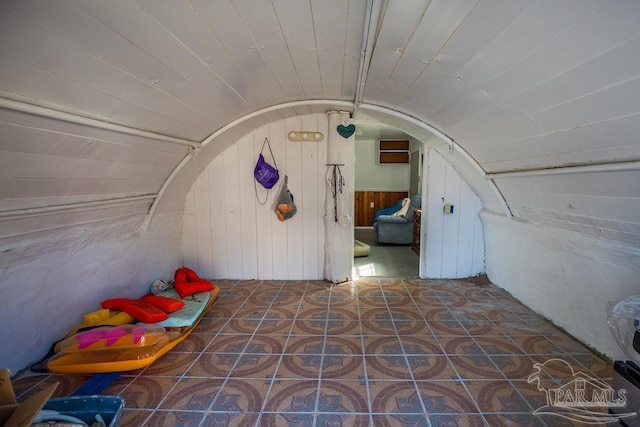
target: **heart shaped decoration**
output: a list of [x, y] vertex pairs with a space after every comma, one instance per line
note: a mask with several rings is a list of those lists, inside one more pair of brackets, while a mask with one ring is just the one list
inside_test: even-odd
[[356, 126], [353, 124], [351, 124], [347, 126], [339, 125], [337, 127], [337, 131], [344, 139], [348, 138], [354, 134], [356, 130]]

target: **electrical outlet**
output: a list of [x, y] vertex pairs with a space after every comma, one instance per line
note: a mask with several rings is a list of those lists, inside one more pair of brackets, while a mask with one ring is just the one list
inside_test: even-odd
[[374, 208], [374, 202], [371, 202], [370, 204], [370, 208]]

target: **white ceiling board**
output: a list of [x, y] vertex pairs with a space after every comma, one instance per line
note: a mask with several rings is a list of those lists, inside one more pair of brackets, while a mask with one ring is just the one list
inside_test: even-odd
[[[526, 91], [500, 102], [496, 102], [494, 93], [489, 94], [485, 88], [477, 89], [444, 113], [437, 116], [438, 120], [445, 125], [456, 124], [451, 127], [456, 131], [465, 127], [475, 128], [474, 135], [477, 139], [479, 130], [489, 130], [494, 129], [506, 121], [517, 120], [526, 114], [530, 114], [590, 93], [599, 88], [604, 88], [638, 76], [640, 68], [640, 55], [629, 55], [630, 51], [640, 52], [640, 37], [636, 37], [586, 62]], [[478, 97], [490, 98], [485, 103], [473, 103], [473, 99]], [[474, 104], [471, 109], [469, 104]]]
[[364, 93], [364, 98], [369, 102], [383, 101], [382, 97], [389, 79], [392, 75], [402, 57], [402, 54], [411, 40], [414, 32], [427, 9], [429, 3], [422, 0], [408, 0], [404, 1], [391, 1], [386, 3], [379, 19], [380, 30], [373, 50]]
[[[192, 115], [199, 115], [208, 113], [219, 114], [229, 111], [237, 113], [247, 106], [247, 102], [211, 72], [204, 62], [191, 52], [158, 21], [151, 16], [137, 4], [132, 2], [115, 3], [106, 8], [100, 2], [79, 0], [74, 3], [95, 20], [97, 25], [104, 25], [122, 41], [131, 44], [152, 58], [156, 65], [137, 68], [134, 63], [117, 64], [126, 72], [139, 78], [137, 74], [142, 74], [140, 80], [176, 99], [174, 103], [184, 104], [182, 108]], [[108, 62], [109, 58], [102, 58]]]
[[[527, 99], [531, 90], [535, 91], [540, 87], [572, 70], [596, 64], [600, 64], [611, 71], [602, 71], [606, 74], [610, 72], [614, 75], [620, 73], [612, 69], [617, 68], [616, 63], [600, 62], [597, 58], [610, 52], [636, 38], [640, 32], [637, 22], [640, 12], [640, 2], [607, 2], [595, 12], [585, 15], [584, 19], [567, 26], [566, 30], [561, 33], [532, 53], [483, 84], [483, 88], [499, 103], [521, 95]], [[451, 128], [451, 132], [461, 138], [473, 135], [477, 137], [479, 132], [495, 130], [502, 127], [502, 118], [513, 118], [522, 111], [498, 104], [493, 109], [487, 108], [468, 118], [463, 118]], [[582, 87], [586, 94], [589, 90], [580, 82], [572, 82], [561, 90], [560, 94], [573, 90], [573, 86]], [[632, 44], [622, 49], [627, 53], [634, 50]], [[546, 107], [538, 104], [538, 109]], [[590, 90], [599, 89], [595, 87]]]
[[460, 75], [474, 86], [490, 79], [532, 53], [564, 31], [576, 22], [591, 14], [594, 9], [602, 4], [602, 0], [567, 0], [559, 2], [554, 0], [545, 0], [541, 1], [527, 2], [521, 14], [513, 14], [514, 19], [506, 25], [502, 30], [471, 57], [471, 59], [456, 70], [456, 74]]
[[[105, 178], [108, 174], [113, 164], [113, 162], [89, 160], [78, 161], [73, 171], [72, 172], [70, 181], [76, 181], [72, 185], [77, 189], [82, 188], [80, 193], [78, 190], [70, 192], [67, 188], [67, 184], [65, 184], [65, 195], [74, 194], [92, 194], [88, 192], [87, 186], [93, 184], [97, 180]], [[122, 188], [115, 191], [125, 192], [131, 189], [122, 182], [120, 182]]]
[[281, 117], [278, 112], [270, 112], [263, 115], [260, 115], [252, 118], [243, 123], [246, 126], [253, 128], [257, 128], [266, 125], [271, 122], [270, 118], [277, 120]]
[[[598, 219], [607, 221], [609, 227], [622, 231], [629, 230], [629, 227], [637, 228], [640, 224], [640, 217], [638, 213], [640, 209], [640, 171], [629, 172], [589, 173], [565, 175], [557, 175], [551, 180], [544, 180], [548, 177], [525, 177], [499, 179], [497, 183], [501, 191], [510, 201], [510, 207], [515, 210], [523, 208], [531, 212], [536, 211], [554, 212], [556, 217], [560, 218], [564, 215], [571, 216], [571, 222], [598, 225]], [[619, 190], [618, 196], [615, 192], [622, 181], [633, 183]], [[582, 193], [581, 191], [588, 188], [595, 188], [590, 192], [598, 194]], [[612, 190], [610, 195], [603, 194], [608, 187]], [[555, 190], [559, 187], [560, 191]]]
[[[206, 84], [194, 80], [194, 76], [190, 76], [191, 82], [153, 57], [119, 33], [89, 15], [71, 3], [49, 2], [44, 3], [37, 8], [30, 7], [28, 2], [14, 1], [10, 3], [4, 2], [3, 7], [43, 29], [52, 36], [60, 39], [77, 49], [79, 54], [86, 53], [119, 70], [168, 93], [205, 111], [210, 111], [215, 114], [223, 113], [225, 109], [220, 105], [213, 102], [211, 97], [207, 98], [205, 90]], [[216, 90], [210, 90], [209, 95], [213, 94]], [[202, 83], [198, 88], [196, 83]]]
[[128, 154], [132, 149], [140, 152], [140, 158], [150, 162], [156, 154], [170, 155], [174, 161], [184, 156], [188, 150], [186, 146], [163, 141], [153, 140], [148, 138], [79, 124], [7, 109], [0, 109], [0, 150], [29, 153], [52, 154], [74, 158], [81, 158], [112, 161], [131, 161]]
[[359, 1], [349, 0], [347, 14], [347, 32], [345, 40], [344, 59], [342, 81], [341, 95], [338, 99], [350, 100], [354, 100], [357, 90], [356, 86], [357, 84], [365, 20], [365, 13], [366, 7], [364, 2]]
[[[555, 171], [559, 173], [533, 176], [520, 176], [504, 177], [496, 176], [495, 178], [502, 188], [510, 191], [514, 189], [524, 192], [572, 197], [576, 196], [608, 198], [619, 198], [640, 199], [640, 171], [620, 171], [584, 172], [563, 173]], [[526, 197], [516, 197], [521, 201], [526, 200]], [[640, 221], [640, 215], [636, 218]]]
[[[0, 161], [3, 181], [14, 181], [13, 187], [3, 186], [0, 190], [0, 197], [4, 202], [8, 199], [22, 198], [27, 206], [36, 200], [27, 200], [36, 197], [54, 197], [59, 196], [63, 198], [70, 195], [82, 195], [91, 196], [95, 194], [103, 194], [103, 198], [112, 198], [97, 188], [99, 182], [111, 181], [109, 193], [122, 194], [126, 193], [147, 194], [151, 192], [157, 192], [165, 178], [173, 170], [173, 165], [157, 166], [151, 166], [132, 163], [117, 163], [94, 160], [86, 160], [57, 156], [27, 153], [3, 152]], [[138, 188], [137, 183], [141, 180], [156, 180], [155, 188]], [[154, 173], [144, 175], [146, 171]]]
[[[170, 172], [174, 169], [165, 165], [160, 165], [150, 164], [148, 165], [140, 166], [136, 179], [136, 185], [150, 185], [153, 181], [156, 185], [145, 189], [153, 193], [157, 193], [159, 191], [160, 187]], [[137, 191], [146, 191], [136, 187]]]
[[[47, 132], [40, 129], [36, 129], [17, 125], [10, 123], [0, 122], [0, 151], [9, 151], [27, 153], [54, 154], [65, 155], [69, 157], [86, 158], [97, 158], [103, 151], [104, 142], [99, 141], [94, 141], [89, 138], [76, 136], [63, 133]], [[123, 154], [122, 148], [116, 146], [117, 151], [113, 153], [113, 157], [104, 160], [118, 160]], [[109, 157], [108, 153], [105, 154]]]
[[12, 35], [8, 38], [21, 40], [6, 42], [6, 36], [0, 37], [0, 51], [5, 54], [88, 87], [96, 88], [102, 93], [93, 102], [98, 103], [106, 93], [156, 113], [164, 119], [176, 119], [185, 125], [197, 129], [202, 124], [204, 116], [198, 111], [185, 104], [177, 102], [175, 98], [112, 67], [106, 65], [97, 58], [81, 53], [76, 49], [42, 31], [38, 30], [7, 13], [0, 10], [0, 32]]
[[[64, 194], [64, 180], [59, 180], [36, 178], [31, 177], [23, 178], [18, 178], [14, 177], [10, 178], [0, 177], [0, 194], [2, 194], [2, 203], [3, 209], [8, 199], [25, 199], [55, 196]], [[38, 203], [38, 200], [33, 200], [33, 203]]]
[[440, 60], [440, 52], [445, 46], [451, 36], [465, 20], [467, 16], [477, 5], [477, 0], [455, 1], [439, 0], [430, 2], [424, 16], [405, 50], [397, 67], [391, 76], [387, 84], [385, 93], [381, 95], [388, 104], [395, 105], [402, 99], [413, 84], [433, 63]]
[[[640, 77], [578, 98], [569, 102], [561, 104], [535, 114], [529, 115], [513, 122], [503, 123], [499, 133], [488, 134], [479, 132], [478, 139], [482, 141], [489, 141], [493, 144], [501, 146], [503, 152], [509, 150], [509, 145], [541, 135], [548, 135], [560, 131], [564, 131], [585, 126], [593, 126], [603, 122], [632, 115], [636, 115], [640, 112], [639, 107], [635, 101], [640, 94]], [[476, 150], [478, 158], [484, 160], [481, 150]]]
[[247, 30], [243, 21], [230, 1], [216, 2], [205, 0], [190, 0], [191, 5], [205, 23], [209, 29], [225, 48], [235, 59], [240, 68], [250, 75], [254, 82], [266, 96], [270, 104], [275, 103], [283, 97], [283, 89], [263, 58], [258, 41], [254, 40]]
[[295, 115], [302, 115], [311, 114], [312, 112], [311, 108], [309, 106], [305, 105], [302, 106], [294, 107]]
[[[345, 76], [345, 51], [347, 36], [359, 35], [362, 39], [362, 27], [354, 28], [349, 27], [349, 9], [350, 3], [343, 0], [312, 0], [313, 16], [313, 27], [315, 31], [316, 44], [318, 59], [318, 66], [321, 71], [322, 89], [323, 87], [322, 97], [326, 99], [343, 99], [342, 89], [343, 85], [343, 79], [347, 78], [353, 81], [357, 78], [357, 73]], [[358, 11], [363, 15], [365, 10]], [[364, 6], [365, 2], [359, 2]]]
[[[433, 64], [438, 71], [450, 74], [456, 74], [473, 58], [482, 53], [482, 49], [499, 35], [532, 4], [529, 0], [501, 0], [499, 1], [478, 1], [472, 9], [467, 4], [459, 11], [455, 11], [457, 15], [468, 11], [461, 25], [450, 32], [450, 36], [439, 53], [439, 61]], [[449, 23], [443, 30], [450, 31]]]
[[[367, 1], [363, 0], [182, 0], [142, 0], [104, 3], [98, 0], [58, 0], [45, 2], [8, 0], [0, 4], [0, 96], [115, 123], [199, 142], [216, 134], [166, 188], [158, 213], [179, 212], [194, 179], [218, 154], [260, 125], [299, 114], [353, 109], [353, 105], [286, 103], [311, 99], [354, 100]], [[561, 2], [549, 0], [399, 0], [373, 2], [383, 6], [360, 111], [369, 103], [393, 108], [399, 113], [379, 111], [373, 116], [413, 137], [424, 138], [428, 132], [413, 119], [423, 120], [455, 139], [460, 148], [449, 159], [492, 210], [499, 203], [476, 160], [489, 172], [635, 160], [640, 157], [637, 100], [640, 94], [640, 3], [634, 0], [568, 0]], [[1, 197], [15, 195], [11, 203], [31, 203], [38, 194], [51, 203], [135, 192], [157, 192], [188, 153], [189, 148], [21, 113], [0, 111], [0, 146], [6, 173], [16, 177], [0, 183]], [[507, 199], [522, 216], [534, 212], [587, 224], [602, 213], [610, 195], [579, 186], [575, 195], [594, 202], [594, 210], [568, 214], [554, 207], [558, 201], [573, 195], [535, 186], [540, 206], [527, 205], [526, 189], [506, 188]], [[430, 142], [446, 153], [447, 143], [435, 138]]]
[[159, 150], [153, 149], [150, 150], [144, 147], [131, 147], [123, 154], [121, 161], [127, 163], [132, 163], [162, 166], [175, 166], [186, 155], [186, 151], [182, 153], [163, 152]]
[[[130, 162], [120, 162], [112, 163], [107, 174], [103, 178], [123, 181], [122, 184], [125, 189], [127, 184], [124, 180], [136, 180], [142, 176], [146, 168], [150, 166], [146, 161], [143, 163], [137, 163], [132, 161]], [[153, 168], [158, 168], [163, 170], [165, 177], [171, 172], [172, 168], [167, 165], [162, 166], [160, 165], [154, 165]]]
[[9, 152], [4, 151], [0, 159], [0, 175], [5, 178], [22, 178], [26, 177], [45, 178], [63, 178], [72, 176], [77, 159], [62, 156], [27, 153]]
[[153, 162], [156, 157], [163, 156], [165, 163], [172, 163], [185, 155], [187, 149], [181, 146], [179, 151], [173, 149], [177, 146], [169, 143], [171, 150], [161, 144], [139, 143], [134, 139], [129, 143], [101, 140], [90, 135], [77, 135], [21, 126], [11, 123], [0, 122], [0, 151], [9, 151], [25, 153], [54, 154], [73, 158], [90, 159], [108, 161], [122, 161], [126, 162], [137, 161], [141, 163]]
[[245, 29], [253, 43], [253, 48], [257, 50], [262, 59], [264, 70], [261, 72], [273, 75], [282, 91], [283, 99], [290, 100], [304, 98], [304, 92], [295, 69], [281, 30], [277, 15], [271, 2], [256, 2], [252, 0], [234, 0], [233, 4]]
[[[157, 192], [168, 175], [186, 152], [186, 147], [164, 142], [152, 142], [147, 139], [79, 125], [69, 125], [70, 129], [82, 135], [76, 135], [29, 127], [26, 123], [33, 123], [39, 126], [47, 125], [52, 119], [3, 110], [2, 118], [22, 123], [0, 124], [0, 167], [3, 184], [11, 181], [12, 185], [0, 185], [0, 198], [2, 202], [2, 210], [24, 209], [45, 206], [49, 204], [57, 205], [122, 197], [123, 194], [147, 194]], [[130, 140], [115, 142], [90, 138], [93, 132], [103, 137], [112, 137]], [[160, 164], [151, 168], [146, 165], [157, 160]], [[61, 127], [62, 122], [55, 122]]]
[[296, 72], [297, 83], [305, 98], [323, 98], [322, 81], [319, 66], [317, 48], [310, 2], [302, 2], [293, 0], [273, 2], [277, 15], [277, 19], [284, 37], [288, 52]]
[[166, 135], [181, 136], [187, 139], [198, 141], [203, 137], [202, 131], [179, 122], [170, 117], [162, 116], [143, 107], [131, 104], [112, 95], [87, 86], [15, 58], [0, 53], [0, 91], [4, 91], [4, 96], [21, 100], [27, 100], [46, 107], [108, 122], [120, 124], [137, 129], [152, 131]]
[[153, 159], [150, 163], [154, 165], [166, 165], [174, 167], [183, 158], [188, 154], [186, 149], [185, 152], [179, 155], [169, 152], [156, 151]]
[[[630, 80], [624, 81], [599, 89], [587, 94], [550, 107], [539, 112], [531, 114], [527, 119], [531, 121], [545, 133], [553, 131], [597, 123], [636, 114], [640, 111], [640, 106], [636, 101], [640, 91], [640, 74]], [[521, 138], [528, 135], [520, 135]]]
[[503, 107], [509, 109], [516, 109], [522, 113], [533, 114], [550, 106], [557, 105], [624, 82], [640, 76], [640, 55], [629, 55], [630, 51], [640, 53], [640, 35], [631, 40], [588, 61], [522, 94], [516, 96], [503, 103]]
[[[0, 238], [4, 244], [7, 238], [24, 235], [33, 235], [37, 233], [63, 229], [76, 226], [91, 224], [97, 225], [102, 223], [116, 221], [120, 222], [132, 218], [137, 217], [142, 220], [149, 207], [149, 201], [142, 201], [135, 204], [130, 204], [122, 206], [98, 206], [90, 209], [78, 210], [47, 215], [36, 215], [12, 219], [0, 219]], [[57, 246], [54, 250], [60, 250]]]
[[524, 169], [556, 167], [562, 165], [570, 165], [627, 161], [632, 160], [640, 160], [640, 143], [637, 137], [640, 132], [640, 121], [638, 115], [634, 115], [589, 126], [583, 126], [519, 141], [518, 145], [512, 142], [504, 146], [492, 145], [479, 152], [478, 158], [486, 172], [492, 172]]
[[188, 49], [202, 61], [216, 77], [226, 84], [252, 107], [267, 105], [267, 96], [255, 83], [247, 73], [237, 62], [231, 53], [221, 44], [219, 40], [203, 20], [201, 16], [186, 2], [147, 0], [136, 0], [146, 11], [152, 15]]
[[455, 74], [462, 76], [465, 82], [472, 90], [464, 94], [454, 103], [434, 115], [435, 119], [444, 126], [450, 126], [463, 120], [471, 114], [492, 105], [488, 101], [493, 101], [494, 95], [482, 103], [474, 103], [473, 108], [469, 108], [468, 103], [473, 103], [473, 98], [488, 94], [483, 84], [499, 75], [566, 30], [568, 22], [574, 22], [584, 18], [587, 14], [591, 14], [594, 7], [601, 4], [602, 0], [592, 0], [588, 2], [584, 0], [564, 1], [560, 2], [551, 0], [534, 2], [496, 37], [492, 40]]
[[404, 90], [404, 96], [394, 102], [414, 111], [420, 111], [425, 99], [429, 99], [429, 118], [433, 116], [455, 102], [460, 95], [470, 89], [470, 85], [466, 81], [465, 76], [460, 74], [460, 69], [475, 57], [489, 43], [495, 38], [531, 4], [526, 0], [500, 2], [500, 7], [495, 7], [493, 2], [480, 2], [468, 13], [463, 22], [448, 38], [439, 52], [438, 56], [420, 76], [415, 82], [410, 82], [411, 86]]

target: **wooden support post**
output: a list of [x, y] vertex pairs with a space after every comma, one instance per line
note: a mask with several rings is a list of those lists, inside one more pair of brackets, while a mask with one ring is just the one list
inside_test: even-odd
[[341, 283], [352, 279], [354, 230], [353, 219], [355, 167], [355, 138], [353, 133], [347, 139], [338, 132], [338, 126], [347, 127], [350, 123], [350, 116], [348, 112], [330, 111], [328, 115], [329, 128], [327, 138], [326, 195], [324, 220], [325, 228], [325, 249], [324, 278], [333, 283]]

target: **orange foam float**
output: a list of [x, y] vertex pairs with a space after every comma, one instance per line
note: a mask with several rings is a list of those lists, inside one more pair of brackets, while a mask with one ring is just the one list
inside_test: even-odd
[[173, 316], [184, 319], [183, 310], [188, 309], [189, 317], [193, 320], [187, 325], [174, 327], [148, 323], [129, 324], [114, 326], [102, 326], [78, 333], [67, 338], [59, 344], [59, 352], [48, 360], [47, 369], [52, 372], [61, 373], [103, 373], [129, 371], [143, 368], [151, 364], [185, 340], [212, 306], [219, 295], [219, 288], [215, 287], [210, 291], [197, 294], [201, 298], [187, 297], [188, 306], [169, 314], [169, 320]]

